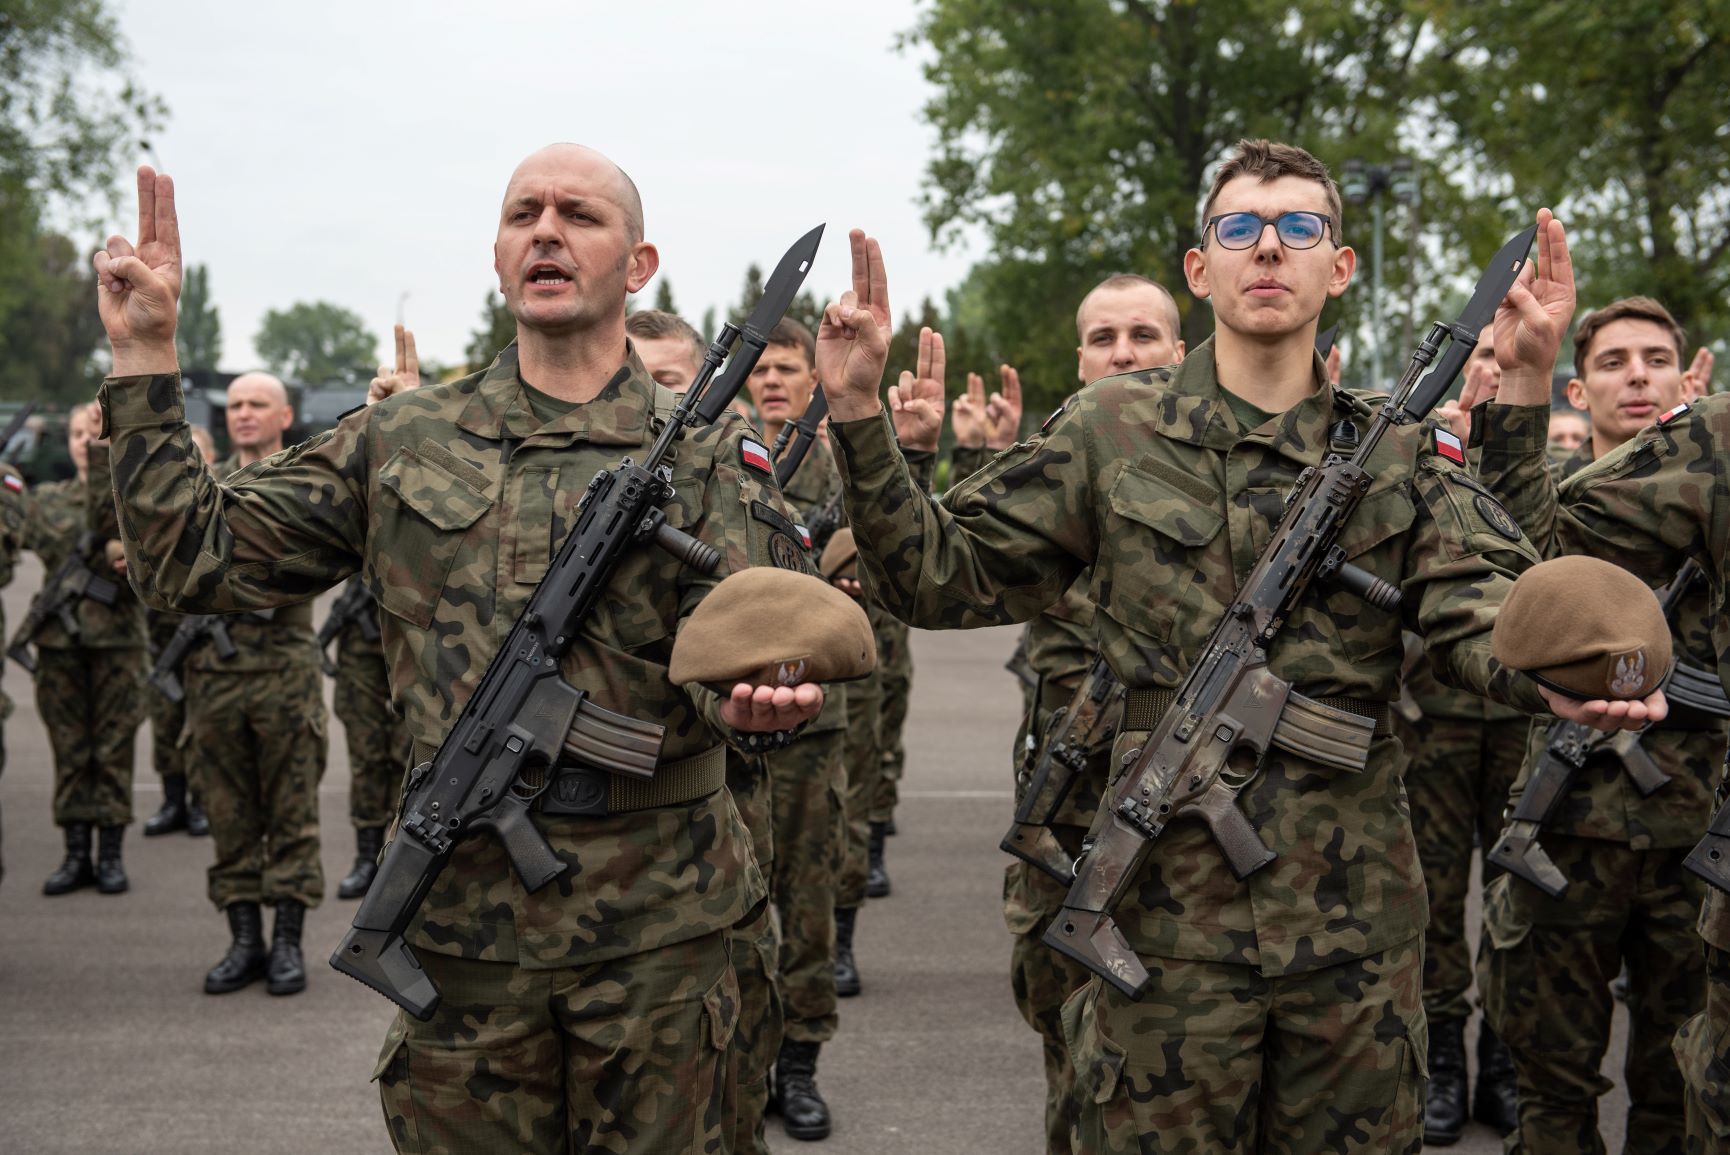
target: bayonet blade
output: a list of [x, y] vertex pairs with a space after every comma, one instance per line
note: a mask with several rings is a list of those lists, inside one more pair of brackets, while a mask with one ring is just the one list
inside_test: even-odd
[[1336, 324], [1326, 330], [1319, 333], [1315, 340], [1315, 349], [1317, 354], [1325, 359], [1331, 352], [1335, 343], [1340, 325]]
[[712, 423], [735, 397], [760, 356], [768, 334], [781, 319], [797, 295], [814, 261], [825, 227], [820, 224], [801, 237], [788, 249], [766, 282], [763, 295], [744, 324], [741, 337], [725, 367], [715, 378], [694, 411], [703, 424]]
[[1454, 324], [1475, 336], [1494, 319], [1495, 312], [1518, 277], [1536, 235], [1537, 227], [1535, 223], [1506, 242], [1487, 266], [1473, 294]]

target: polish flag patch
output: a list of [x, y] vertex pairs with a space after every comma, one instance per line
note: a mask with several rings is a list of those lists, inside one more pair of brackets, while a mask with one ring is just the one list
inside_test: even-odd
[[25, 484], [21, 478], [8, 474], [3, 477], [4, 484], [7, 489], [15, 493], [19, 493], [23, 492], [25, 488]]
[[808, 549], [812, 547], [813, 542], [808, 528], [801, 524], [795, 526], [804, 547]]
[[1439, 428], [1435, 432], [1435, 448], [1437, 453], [1455, 463], [1463, 466], [1466, 462], [1465, 454], [1460, 440], [1450, 432]]
[[1682, 402], [1656, 419], [1658, 425], [1663, 427], [1691, 409], [1687, 402]]
[[744, 464], [767, 474], [773, 474], [772, 465], [768, 451], [765, 446], [751, 439], [745, 439], [742, 443], [742, 459]]

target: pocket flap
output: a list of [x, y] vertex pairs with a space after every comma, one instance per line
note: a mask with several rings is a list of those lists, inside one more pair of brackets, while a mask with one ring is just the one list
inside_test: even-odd
[[1216, 536], [1224, 524], [1224, 515], [1175, 483], [1138, 467], [1131, 466], [1124, 469], [1113, 484], [1109, 496], [1112, 510], [1120, 516], [1147, 526], [1188, 547], [1204, 546]]
[[380, 483], [393, 492], [404, 504], [440, 530], [457, 531], [468, 528], [490, 508], [492, 500], [462, 476], [450, 465], [440, 463], [430, 451], [433, 447], [423, 445], [419, 451], [404, 447], [397, 450], [380, 471]]
[[370, 1076], [370, 1081], [377, 1082], [384, 1074], [398, 1054], [406, 1045], [407, 1035], [402, 1013], [400, 1011], [393, 1020], [386, 1037], [378, 1059]]

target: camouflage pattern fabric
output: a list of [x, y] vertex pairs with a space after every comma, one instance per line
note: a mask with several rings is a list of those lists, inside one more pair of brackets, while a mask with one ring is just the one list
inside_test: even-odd
[[1074, 1064], [1080, 1112], [1074, 1149], [1080, 1155], [1166, 1151], [1281, 1155], [1414, 1153], [1420, 1150], [1427, 1031], [1420, 998], [1419, 939], [1369, 955], [1300, 973], [1268, 975], [1263, 968], [1227, 963], [1142, 956], [1155, 980], [1140, 1002], [1130, 1002], [1097, 977], [1069, 998], [1062, 1011]]
[[1634, 1155], [1682, 1150], [1683, 1105], [1671, 1048], [1679, 1026], [1705, 1003], [1701, 946], [1693, 928], [1705, 885], [1682, 867], [1683, 852], [1633, 849], [1626, 845], [1545, 831], [1543, 846], [1572, 885], [1560, 902], [1509, 874], [1498, 877], [1486, 891], [1486, 920], [1493, 947], [1486, 960], [1485, 1014], [1514, 1056], [1518, 1082], [1520, 1125], [1506, 1149], [1535, 1155], [1605, 1151], [1598, 1133], [1598, 1100], [1612, 1085], [1599, 1071], [1610, 1037], [1614, 1004], [1608, 989], [1626, 960], [1630, 981], [1628, 1002], [1630, 1029], [1624, 1072], [1630, 1102], [1624, 1151]]
[[[0, 589], [9, 585], [14, 575], [16, 557], [23, 544], [27, 517], [26, 486], [21, 474], [9, 464], [0, 463]], [[4, 726], [13, 709], [13, 701], [0, 689], [0, 773], [4, 772], [6, 757]], [[0, 609], [0, 638], [9, 639], [3, 609]], [[4, 855], [0, 853], [0, 881], [4, 878]], [[0, 834], [3, 834], [3, 820], [0, 820]]]
[[868, 820], [873, 823], [886, 822], [893, 818], [899, 799], [899, 787], [906, 761], [904, 734], [911, 693], [913, 666], [908, 626], [885, 614], [878, 632], [879, 660], [883, 665], [882, 696], [879, 721], [880, 769], [879, 782]]
[[396, 805], [411, 750], [405, 722], [392, 701], [382, 639], [368, 641], [359, 627], [350, 625], [336, 639], [335, 713], [343, 725], [352, 774], [349, 796], [350, 821], [358, 829], [387, 827], [395, 815]]
[[[848, 709], [843, 756], [845, 786], [842, 795], [843, 836], [834, 906], [840, 908], [857, 908], [864, 905], [868, 864], [869, 820], [882, 784], [881, 734], [883, 669], [881, 665], [868, 676], [848, 684]], [[868, 604], [867, 609], [875, 633], [883, 612]]]
[[1712, 1155], [1730, 1148], [1730, 952], [1709, 944], [1706, 948], [1707, 992], [1705, 1008], [1687, 1021], [1674, 1037], [1673, 1052], [1682, 1076], [1685, 1105], [1685, 1155]]
[[[193, 779], [196, 768], [188, 765], [184, 757], [181, 740], [185, 725], [185, 700], [175, 702], [153, 686], [147, 686], [145, 697], [151, 730], [152, 763], [159, 776], [165, 778], [180, 775]], [[166, 647], [183, 619], [183, 615], [154, 610], [149, 613], [148, 627], [151, 661]], [[193, 793], [202, 798], [202, 786], [192, 781]]]
[[[770, 903], [763, 903], [727, 932], [739, 993], [738, 1021], [727, 1053], [728, 1069], [723, 1109], [724, 1127], [731, 1140], [723, 1149], [738, 1155], [770, 1155], [765, 1130], [770, 1074], [784, 1035], [784, 1011], [779, 982], [779, 939]], [[752, 842], [753, 854], [764, 876], [773, 879], [775, 866], [771, 791], [765, 761], [728, 750], [727, 784]]]
[[[910, 625], [959, 629], [1030, 619], [1051, 605], [1089, 567], [1101, 653], [1128, 688], [1175, 688], [1268, 539], [1299, 471], [1321, 461], [1338, 420], [1365, 426], [1381, 397], [1334, 391], [1316, 358], [1314, 395], [1253, 430], [1241, 429], [1216, 382], [1212, 342], [1204, 342], [1179, 365], [1103, 379], [1083, 388], [1036, 436], [1003, 453], [936, 504], [918, 495], [894, 448], [887, 416], [835, 425], [850, 514], [874, 595]], [[1276, 750], [1238, 796], [1249, 822], [1279, 857], [1245, 882], [1236, 882], [1205, 827], [1175, 823], [1159, 840], [1115, 915], [1122, 932], [1141, 956], [1221, 966], [1240, 982], [1290, 979], [1376, 957], [1358, 999], [1394, 1005], [1408, 986], [1414, 1014], [1394, 1040], [1375, 1037], [1376, 1024], [1351, 1016], [1339, 1054], [1373, 1047], [1375, 1074], [1331, 1088], [1334, 1095], [1376, 1103], [1377, 1118], [1401, 1121], [1377, 1149], [1417, 1142], [1416, 1116], [1390, 1114], [1384, 1071], [1406, 1071], [1426, 1045], [1404, 1028], [1421, 1024], [1418, 941], [1428, 912], [1394, 740], [1375, 741], [1362, 772], [1340, 773]], [[1438, 452], [1427, 424], [1390, 430], [1369, 462], [1372, 485], [1338, 542], [1351, 562], [1404, 589], [1402, 613], [1386, 614], [1329, 585], [1307, 593], [1269, 648], [1270, 669], [1306, 694], [1388, 703], [1399, 692], [1403, 626], [1423, 636], [1443, 678], [1529, 710], [1543, 707], [1533, 684], [1494, 662], [1487, 642], [1494, 611], [1533, 552], [1499, 534], [1474, 505], [1475, 483]], [[1263, 1046], [1250, 1031], [1240, 1057], [1196, 1051], [1194, 1062], [1269, 1069], [1267, 1145], [1301, 1144], [1317, 1125], [1284, 1108], [1275, 1030]], [[1155, 1011], [1104, 1001], [1107, 1032], [1151, 1046], [1164, 1029], [1201, 1030], [1205, 1015], [1161, 1025]], [[1132, 731], [1119, 737], [1115, 758], [1146, 738]], [[1083, 1096], [1083, 1130], [1103, 1104]], [[1266, 1020], [1277, 1008], [1263, 1002], [1243, 1004]]]
[[558, 970], [430, 953], [421, 957], [444, 998], [429, 1023], [398, 1012], [374, 1071], [395, 1149], [420, 1155], [513, 1155], [518, 1152], [726, 1152], [722, 1110], [726, 1050], [734, 1034], [739, 998], [723, 932], [718, 931], [640, 953]]
[[[143, 650], [147, 642], [143, 608], [130, 586], [98, 558], [95, 570], [103, 576], [117, 579], [118, 595], [112, 608], [88, 597], [77, 600], [75, 613], [81, 634], [74, 642], [56, 616], [49, 619], [33, 642], [38, 649]], [[66, 560], [100, 508], [84, 482], [74, 478], [31, 488], [23, 547], [36, 551], [49, 575]]]
[[[419, 758], [434, 752], [572, 526], [588, 480], [648, 444], [675, 403], [633, 354], [594, 399], [543, 423], [528, 403], [512, 345], [478, 375], [393, 396], [220, 485], [195, 456], [174, 376], [110, 379], [102, 392], [132, 577], [154, 601], [192, 612], [230, 612], [303, 600], [357, 572], [380, 603], [386, 663]], [[730, 793], [724, 790], [686, 803], [601, 817], [532, 816], [567, 871], [553, 884], [528, 894], [492, 839], [464, 840], [432, 888], [408, 940], [446, 994], [439, 1015], [427, 1026], [400, 1021], [400, 1062], [387, 1045], [381, 1089], [397, 1144], [407, 1150], [513, 1150], [524, 1133], [542, 1150], [572, 1143], [646, 1149], [720, 1147], [724, 1050], [737, 1018], [737, 988], [723, 939], [768, 893]], [[665, 726], [663, 762], [693, 757], [731, 736], [713, 690], [669, 683], [666, 672], [676, 626], [727, 572], [772, 561], [772, 539], [790, 514], [771, 477], [744, 454], [747, 425], [729, 413], [713, 426], [687, 433], [669, 459], [673, 489], [667, 520], [723, 552], [718, 574], [696, 575], [663, 550], [643, 549], [627, 557], [560, 669], [601, 707]], [[477, 1106], [474, 1079], [483, 1063], [503, 1089]], [[461, 1036], [469, 1050], [453, 1057], [446, 1040]]]

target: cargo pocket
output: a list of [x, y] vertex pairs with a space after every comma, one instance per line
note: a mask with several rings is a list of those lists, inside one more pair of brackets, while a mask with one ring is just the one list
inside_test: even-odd
[[1031, 876], [1039, 872], [1026, 863], [1018, 861], [1006, 866], [1003, 890], [1003, 908], [1006, 927], [1012, 935], [1023, 936], [1033, 933], [1040, 925], [1042, 918], [1040, 897], [1034, 889], [1036, 885]]
[[709, 1051], [724, 1052], [731, 1043], [739, 1015], [739, 993], [737, 975], [730, 962], [722, 975], [703, 997], [705, 1013], [703, 1021], [704, 1042]]
[[392, 543], [388, 556], [376, 550], [365, 579], [369, 588], [384, 609], [420, 628], [430, 625], [435, 608], [470, 528], [490, 509], [494, 501], [485, 494], [486, 476], [434, 443], [423, 443], [419, 450], [399, 449], [378, 472], [382, 495], [371, 537]]
[[[1117, 1094], [1125, 1062], [1125, 1052], [1099, 1031], [1095, 1009], [1100, 983], [1094, 979], [1066, 998], [1061, 1011], [1064, 1040], [1075, 1072], [1077, 1097], [1082, 1102], [1102, 1106], [1110, 1102]], [[1085, 1149], [1096, 1149], [1097, 1145], [1084, 1144]], [[1084, 1119], [1095, 1112], [1084, 1112]]]
[[1528, 885], [1505, 873], [1492, 880], [1484, 890], [1484, 930], [1491, 946], [1484, 961], [1483, 1004], [1486, 1020], [1509, 1045], [1523, 1048], [1531, 1046], [1538, 1030], [1539, 997], [1538, 979], [1526, 943], [1533, 927], [1530, 917], [1520, 910], [1513, 887]]
[[1730, 1149], [1730, 1100], [1730, 1064], [1725, 1063], [1730, 1051], [1730, 1032], [1714, 1032], [1709, 1015], [1703, 1011], [1687, 1021], [1677, 1033], [1672, 1047], [1684, 1084], [1684, 1102], [1689, 1134], [1702, 1138], [1709, 1135], [1720, 1141], [1706, 1149], [1713, 1150]]
[[403, 1153], [417, 1153], [422, 1151], [410, 1071], [410, 1052], [404, 1013], [398, 1012], [389, 1030], [370, 1079], [378, 1085], [382, 1109], [396, 1150]]
[[1219, 499], [1207, 483], [1158, 461], [1124, 468], [1110, 487], [1107, 531], [1101, 541], [1101, 562], [1095, 566], [1094, 601], [1117, 622], [1162, 644], [1170, 640], [1177, 619], [1210, 620], [1224, 610], [1212, 602], [1201, 574], [1219, 570], [1218, 558], [1212, 564], [1205, 558], [1226, 520], [1214, 505]]

